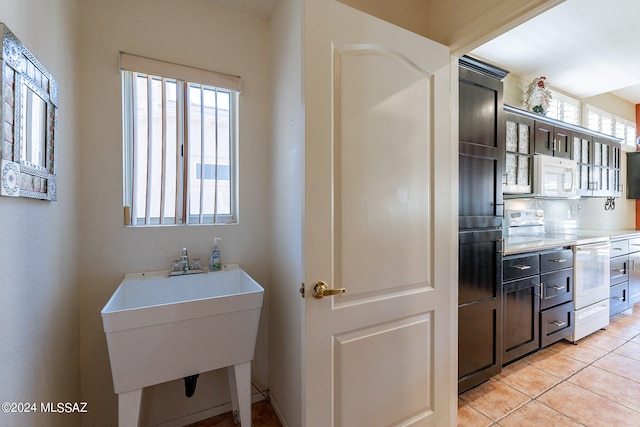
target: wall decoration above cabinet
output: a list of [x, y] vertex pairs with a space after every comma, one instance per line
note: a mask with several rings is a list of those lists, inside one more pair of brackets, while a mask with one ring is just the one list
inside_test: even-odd
[[27, 197], [48, 200], [57, 200], [55, 144], [57, 133], [58, 87], [53, 77], [8, 28], [5, 24], [0, 23], [0, 35], [2, 39], [2, 49], [0, 53], [0, 92], [2, 119], [0, 123], [0, 133], [2, 137], [0, 148], [0, 196]]

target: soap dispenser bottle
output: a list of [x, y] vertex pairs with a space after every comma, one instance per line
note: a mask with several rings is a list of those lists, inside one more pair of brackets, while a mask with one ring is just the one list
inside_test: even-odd
[[210, 265], [210, 271], [217, 271], [221, 270], [221, 257], [220, 250], [219, 246], [220, 238], [214, 238], [214, 242], [213, 247], [211, 250]]

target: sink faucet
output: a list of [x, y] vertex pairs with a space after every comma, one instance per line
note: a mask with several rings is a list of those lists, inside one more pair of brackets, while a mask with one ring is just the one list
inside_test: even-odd
[[168, 277], [187, 275], [202, 273], [204, 273], [204, 269], [202, 271], [200, 259], [196, 258], [193, 260], [193, 264], [190, 262], [187, 249], [183, 248], [179, 260], [172, 261], [171, 269], [168, 274]]
[[183, 247], [182, 252], [180, 259], [180, 264], [182, 271], [186, 271], [185, 272], [189, 271], [190, 267], [189, 259], [187, 249]]

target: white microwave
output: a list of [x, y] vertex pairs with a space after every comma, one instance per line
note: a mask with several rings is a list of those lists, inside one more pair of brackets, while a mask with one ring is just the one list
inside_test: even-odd
[[543, 155], [534, 155], [534, 186], [533, 191], [536, 196], [566, 198], [577, 196], [577, 166], [574, 160]]

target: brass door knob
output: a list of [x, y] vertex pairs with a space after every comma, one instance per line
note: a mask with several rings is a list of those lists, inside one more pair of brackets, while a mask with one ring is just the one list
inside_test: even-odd
[[330, 296], [344, 293], [346, 290], [345, 288], [329, 289], [329, 286], [323, 281], [318, 281], [315, 285], [312, 293], [315, 298], [322, 298], [325, 296]]

